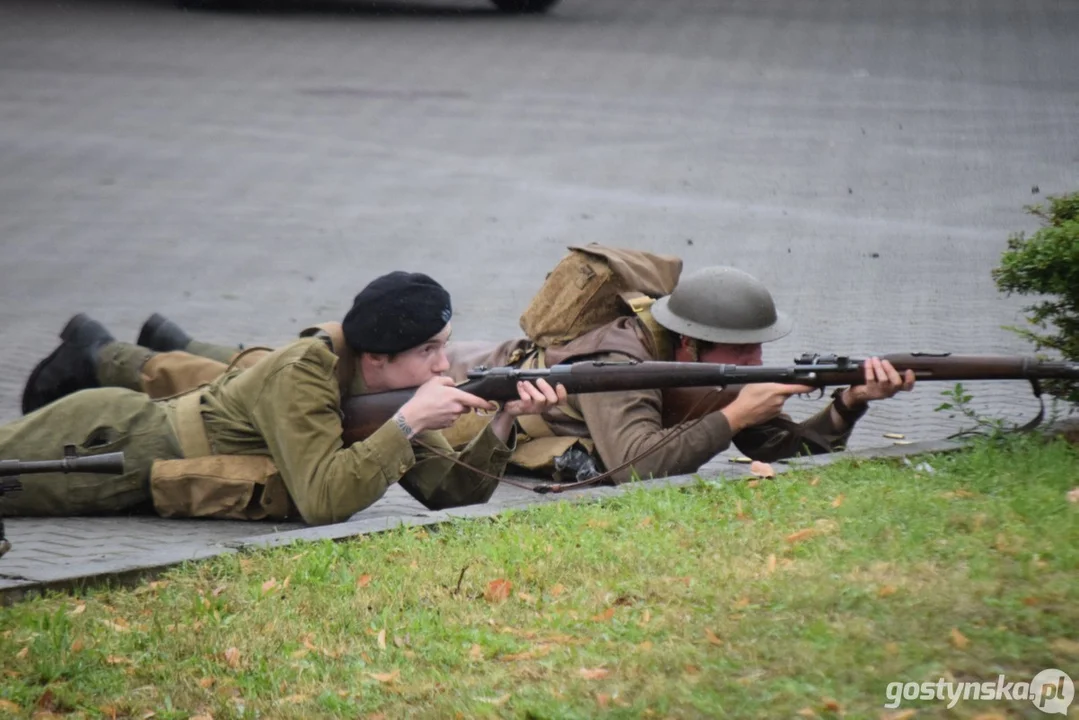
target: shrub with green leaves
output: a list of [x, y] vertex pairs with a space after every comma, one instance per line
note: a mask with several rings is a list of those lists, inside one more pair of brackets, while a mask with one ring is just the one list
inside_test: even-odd
[[[1041, 300], [1023, 309], [1029, 314], [1027, 319], [1036, 329], [1010, 328], [1034, 343], [1036, 352], [1045, 349], [1056, 351], [1064, 360], [1079, 361], [1079, 192], [1068, 195], [1048, 197], [1048, 207], [1038, 205], [1026, 207], [1027, 212], [1041, 219], [1044, 225], [1028, 237], [1023, 232], [1013, 233], [1008, 240], [1008, 248], [1002, 256], [1000, 266], [991, 271], [997, 286], [1002, 292], [1041, 296]], [[1072, 380], [1046, 381], [1045, 389], [1050, 395], [1079, 405], [1079, 382]]]

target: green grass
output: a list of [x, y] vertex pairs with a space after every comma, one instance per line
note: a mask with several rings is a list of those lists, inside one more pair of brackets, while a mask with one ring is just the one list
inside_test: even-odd
[[601, 504], [554, 504], [486, 520], [393, 531], [348, 542], [301, 544], [272, 551], [229, 556], [171, 571], [134, 589], [93, 590], [78, 597], [55, 595], [0, 609], [0, 713], [50, 712], [85, 717], [384, 717], [912, 717], [975, 717], [981, 714], [1045, 718], [1030, 701], [961, 701], [951, 710], [941, 701], [907, 701], [897, 710], [884, 710], [889, 681], [1029, 679], [1043, 668], [1061, 668], [1079, 680], [1079, 507], [1066, 496], [1079, 482], [1079, 452], [1071, 445], [1025, 438], [961, 453], [923, 458], [936, 472], [920, 472], [897, 462], [851, 462], [752, 483], [700, 483], [692, 488], [631, 492]]

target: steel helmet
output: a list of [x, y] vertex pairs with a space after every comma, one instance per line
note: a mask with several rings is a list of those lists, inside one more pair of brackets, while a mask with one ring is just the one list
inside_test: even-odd
[[731, 267], [718, 266], [704, 268], [683, 277], [670, 295], [658, 299], [650, 309], [654, 319], [666, 329], [685, 336], [713, 343], [738, 344], [752, 344], [768, 342], [783, 337], [791, 331], [793, 323], [787, 315], [777, 311], [771, 294], [759, 280], [745, 272]]

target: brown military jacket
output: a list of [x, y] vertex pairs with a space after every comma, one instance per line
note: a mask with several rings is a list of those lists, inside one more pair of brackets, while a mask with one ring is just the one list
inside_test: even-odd
[[[787, 416], [733, 434], [724, 414], [718, 411], [706, 414], [699, 423], [687, 429], [681, 425], [664, 423], [663, 393], [658, 390], [634, 391], [570, 395], [569, 404], [583, 422], [555, 408], [543, 416], [555, 434], [591, 438], [606, 469], [612, 469], [630, 460], [673, 433], [680, 432], [672, 441], [613, 477], [618, 483], [631, 479], [634, 471], [640, 478], [657, 477], [695, 472], [705, 463], [734, 444], [745, 455], [761, 461], [773, 461], [801, 454], [817, 454], [839, 449], [845, 445], [853, 428], [837, 426], [828, 407], [800, 423], [795, 423]], [[560, 363], [587, 360], [673, 360], [655, 351], [649, 335], [637, 318], [625, 316], [565, 344], [545, 351], [544, 365], [548, 367]], [[528, 340], [514, 340], [503, 344], [483, 357], [463, 353], [451, 372], [459, 376], [466, 367], [479, 361], [494, 366], [509, 358], [514, 350], [523, 351], [529, 348]], [[806, 433], [827, 443], [827, 447], [806, 440]]]
[[[269, 455], [284, 482], [292, 502], [306, 523], [316, 525], [342, 521], [378, 500], [392, 483], [397, 482], [428, 508], [437, 509], [486, 502], [494, 492], [498, 482], [478, 475], [409, 441], [391, 420], [369, 437], [346, 448], [342, 440], [341, 390], [336, 373], [338, 358], [321, 339], [304, 338], [272, 352], [251, 367], [227, 372], [202, 390], [201, 416], [213, 456]], [[456, 454], [439, 432], [421, 433], [418, 439], [481, 470], [497, 477], [502, 476], [513, 449], [501, 441], [487, 428]], [[164, 401], [171, 417], [175, 419], [177, 400]], [[363, 391], [354, 381], [351, 393]]]

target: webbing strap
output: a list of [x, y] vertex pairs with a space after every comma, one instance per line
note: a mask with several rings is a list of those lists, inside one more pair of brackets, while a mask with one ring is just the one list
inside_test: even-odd
[[185, 458], [192, 458], [208, 456], [212, 454], [209, 441], [206, 434], [200, 410], [202, 392], [200, 388], [180, 397], [175, 406], [175, 430]]

